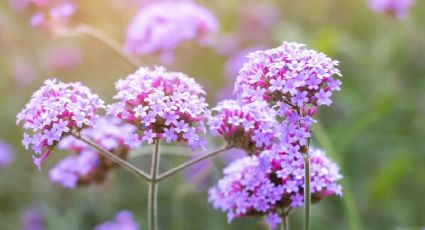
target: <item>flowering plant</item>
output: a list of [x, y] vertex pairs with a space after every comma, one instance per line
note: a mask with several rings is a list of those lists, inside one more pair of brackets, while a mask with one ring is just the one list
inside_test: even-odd
[[[44, 85], [34, 93], [31, 100], [17, 116], [17, 124], [23, 123], [25, 131], [22, 143], [26, 149], [31, 148], [35, 153], [34, 162], [41, 171], [41, 165], [56, 147], [74, 152], [49, 171], [51, 180], [68, 188], [104, 182], [111, 168], [121, 167], [126, 169], [149, 182], [148, 210], [149, 230], [158, 229], [157, 212], [157, 192], [159, 183], [188, 167], [233, 148], [241, 150], [247, 155], [224, 168], [224, 176], [209, 192], [209, 200], [214, 207], [227, 213], [228, 220], [241, 217], [264, 217], [271, 228], [275, 228], [280, 222], [285, 230], [288, 216], [294, 208], [304, 206], [304, 230], [310, 229], [310, 204], [330, 195], [342, 195], [342, 188], [337, 182], [342, 178], [337, 165], [328, 159], [324, 151], [310, 146], [315, 115], [319, 106], [332, 104], [331, 95], [340, 89], [340, 72], [337, 68], [338, 62], [317, 51], [308, 49], [302, 43], [284, 42], [278, 48], [251, 52], [239, 72], [234, 85], [234, 98], [219, 102], [216, 107], [209, 109], [203, 87], [185, 73], [168, 71], [165, 67], [141, 67], [128, 53], [143, 54], [158, 52], [169, 55], [183, 40], [194, 39], [206, 40], [206, 35], [217, 30], [218, 25], [210, 12], [189, 2], [163, 2], [146, 4], [130, 25], [124, 53], [112, 40], [93, 28], [82, 25], [73, 29], [55, 28], [56, 33], [71, 35], [75, 32], [88, 34], [109, 46], [137, 70], [116, 82], [114, 102], [106, 106], [100, 98], [81, 83], [65, 83], [54, 79], [45, 81]], [[223, 140], [223, 147], [200, 155], [182, 164], [164, 172], [159, 171], [160, 143], [186, 146], [193, 150], [206, 150], [209, 131]], [[129, 162], [131, 155], [130, 150], [138, 151], [140, 144], [151, 145], [153, 149], [150, 174]], [[95, 229], [139, 229], [130, 212], [120, 212], [114, 221], [100, 225]], [[164, 9], [175, 10], [175, 14], [166, 14]], [[98, 113], [106, 108], [106, 114]], [[167, 26], [158, 27], [159, 23]]]

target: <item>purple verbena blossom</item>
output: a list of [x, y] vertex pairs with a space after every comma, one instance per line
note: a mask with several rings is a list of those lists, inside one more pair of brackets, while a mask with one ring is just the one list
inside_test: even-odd
[[[265, 216], [267, 221], [273, 229], [279, 222], [278, 217], [280, 213], [284, 213], [298, 207], [303, 205], [303, 184], [304, 177], [298, 175], [304, 175], [304, 160], [299, 161], [296, 156], [289, 156], [280, 150], [281, 145], [270, 150], [264, 151], [258, 156], [246, 157], [236, 161], [224, 169], [224, 177], [217, 184], [217, 185], [209, 190], [209, 200], [215, 208], [227, 213], [229, 222], [235, 218], [249, 216]], [[341, 187], [336, 182], [342, 178], [338, 171], [338, 166], [327, 158], [324, 151], [318, 149], [310, 148], [311, 164], [311, 177], [313, 202], [317, 202], [323, 197], [335, 194], [342, 195]], [[320, 190], [317, 183], [320, 179]]]
[[21, 226], [20, 230], [45, 230], [47, 229], [45, 225], [44, 214], [42, 209], [38, 206], [31, 206], [24, 211], [21, 217]]
[[234, 93], [243, 103], [250, 103], [257, 100], [264, 100], [273, 104], [279, 102], [288, 104], [299, 107], [302, 110], [309, 107], [316, 107], [323, 104], [328, 105], [332, 103], [330, 97], [333, 91], [339, 90], [340, 81], [333, 76], [341, 76], [340, 72], [336, 67], [339, 63], [333, 60], [321, 53], [311, 50], [305, 48], [303, 44], [285, 42], [277, 48], [264, 51], [259, 51], [249, 54], [248, 59], [240, 71], [236, 81]]
[[26, 131], [22, 143], [26, 149], [31, 147], [37, 155], [43, 154], [38, 158], [34, 155], [34, 163], [41, 169], [41, 162], [45, 160], [57, 143], [70, 133], [72, 129], [80, 130], [94, 125], [95, 121], [98, 116], [96, 113], [98, 109], [104, 108], [104, 102], [95, 94], [91, 93], [89, 89], [80, 83], [65, 83], [55, 80], [46, 80], [41, 88], [32, 95], [32, 98], [26, 106], [17, 116], [17, 124], [24, 122], [23, 126]]
[[212, 13], [203, 7], [191, 1], [155, 1], [145, 5], [135, 17], [129, 25], [127, 29], [127, 36], [125, 44], [125, 50], [130, 53], [137, 55], [145, 55], [155, 53], [160, 53], [164, 62], [169, 62], [172, 60], [172, 52], [183, 42], [187, 40], [198, 40], [201, 45], [205, 45], [210, 43], [211, 35], [218, 31], [218, 22]]
[[[58, 146], [59, 148], [73, 152], [74, 154], [67, 157], [59, 162], [55, 167], [51, 169], [49, 175], [51, 180], [67, 188], [74, 188], [78, 185], [88, 185], [92, 183], [102, 183], [106, 178], [106, 176], [110, 169], [118, 166], [117, 164], [104, 157], [93, 148], [71, 136], [63, 139]], [[126, 159], [130, 148], [135, 147], [124, 142], [130, 138], [135, 131], [135, 127], [129, 124], [125, 124], [117, 118], [109, 117], [99, 118], [93, 128], [84, 129], [81, 133], [83, 137], [91, 139], [100, 146], [113, 153], [123, 159]]]
[[45, 66], [48, 70], [71, 70], [76, 68], [81, 65], [83, 59], [83, 55], [81, 49], [77, 47], [71, 46], [60, 46], [51, 48], [47, 51], [43, 57], [43, 61]]
[[132, 124], [139, 128], [140, 133], [139, 140], [151, 143], [155, 140], [164, 139], [169, 143], [177, 141], [181, 141], [185, 142], [194, 149], [198, 147], [204, 148], [205, 141], [202, 135], [206, 132], [204, 122], [209, 113], [204, 97], [205, 93], [200, 85], [191, 78], [182, 73], [172, 72], [167, 72], [165, 68], [158, 67], [152, 70], [147, 68], [141, 68], [133, 74], [129, 75], [126, 79], [120, 80], [116, 83], [117, 96], [113, 97], [119, 101], [109, 106], [108, 113]]
[[76, 7], [75, 3], [71, 0], [59, 0], [53, 1], [35, 0], [30, 1], [35, 7], [37, 11], [31, 18], [30, 25], [36, 27], [44, 29], [53, 30], [59, 27], [65, 26], [69, 21], [72, 15], [74, 15], [76, 11]]
[[13, 148], [7, 143], [1, 140], [0, 141], [0, 168], [3, 168], [8, 166], [14, 161], [15, 157], [15, 153]]
[[134, 219], [133, 214], [129, 211], [125, 210], [118, 212], [113, 221], [108, 221], [95, 227], [94, 230], [139, 230], [139, 226], [137, 222]]
[[261, 102], [256, 102], [245, 105], [240, 105], [237, 101], [231, 100], [224, 100], [211, 110], [213, 114], [209, 119], [209, 125], [211, 130], [223, 136], [226, 141], [236, 147], [244, 150], [249, 154], [257, 154], [266, 149], [271, 148], [272, 143], [278, 136], [278, 132], [275, 127], [279, 127], [277, 120], [275, 120], [275, 111], [268, 107], [267, 103]]
[[399, 19], [405, 19], [411, 6], [415, 3], [415, 0], [368, 0], [369, 7], [374, 11], [380, 13], [384, 13], [382, 12], [388, 13], [395, 16]]

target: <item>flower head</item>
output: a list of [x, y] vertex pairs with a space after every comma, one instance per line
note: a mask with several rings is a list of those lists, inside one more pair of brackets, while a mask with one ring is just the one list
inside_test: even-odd
[[333, 77], [341, 75], [337, 68], [338, 62], [333, 60], [321, 53], [311, 50], [306, 49], [303, 44], [284, 42], [280, 47], [264, 51], [260, 51], [249, 54], [249, 61], [245, 63], [240, 72], [235, 84], [235, 93], [242, 102], [249, 103], [258, 100], [265, 100], [270, 103], [283, 102], [302, 109], [310, 107], [316, 107], [323, 104], [328, 105], [332, 103], [330, 97], [333, 91], [338, 91], [341, 82]]
[[[279, 213], [285, 212], [293, 208], [303, 205], [303, 188], [304, 162], [292, 157], [285, 155], [280, 155], [278, 151], [272, 150], [263, 152], [259, 157], [246, 157], [236, 161], [224, 169], [224, 178], [219, 181], [216, 186], [209, 190], [209, 201], [213, 204], [214, 208], [227, 212], [229, 222], [235, 218], [249, 216], [263, 216], [267, 217], [267, 221], [273, 228], [279, 222], [276, 217]], [[336, 164], [327, 159], [324, 152], [321, 150], [311, 148], [310, 152], [311, 158], [311, 178], [313, 203], [319, 201], [322, 197], [334, 194], [341, 195], [341, 188], [336, 182], [342, 177], [338, 172], [338, 168]]]
[[8, 144], [5, 142], [1, 140], [0, 141], [0, 168], [6, 167], [8, 166], [14, 161], [15, 157], [13, 148]]
[[409, 8], [415, 3], [415, 0], [369, 0], [368, 3], [370, 8], [374, 11], [380, 13], [386, 12], [395, 16], [399, 19], [403, 19], [407, 16]]
[[237, 101], [231, 100], [224, 100], [212, 109], [213, 114], [209, 119], [209, 125], [212, 130], [223, 136], [226, 141], [236, 147], [244, 150], [249, 154], [257, 154], [266, 149], [271, 148], [273, 142], [277, 136], [276, 128], [279, 124], [275, 119], [275, 113], [265, 102], [256, 102], [245, 105], [240, 105]]
[[147, 68], [140, 68], [136, 73], [132, 74], [123, 80], [119, 80], [116, 84], [117, 94], [114, 98], [120, 101], [111, 105], [108, 109], [108, 113], [126, 121], [136, 126], [139, 130], [137, 139], [151, 143], [155, 140], [164, 139], [169, 143], [179, 141], [184, 141], [194, 149], [198, 147], [204, 147], [205, 141], [202, 136], [205, 132], [204, 120], [209, 114], [202, 87], [191, 78], [182, 73], [172, 72], [166, 72], [165, 68], [158, 67], [152, 70]]
[[218, 22], [212, 13], [206, 9], [198, 5], [191, 1], [154, 1], [141, 8], [139, 13], [128, 26], [125, 46], [125, 50], [130, 53], [137, 55], [143, 55], [155, 53], [161, 53], [163, 60], [168, 62], [172, 57], [172, 51], [184, 41], [197, 39], [202, 44], [208, 44], [212, 33], [215, 33], [218, 29]]
[[95, 227], [95, 230], [139, 230], [139, 225], [135, 221], [133, 215], [130, 211], [125, 210], [120, 212], [119, 212], [112, 221], [108, 221]]
[[[88, 185], [92, 183], [102, 183], [106, 178], [107, 174], [112, 168], [119, 167], [119, 165], [104, 157], [90, 146], [79, 140], [70, 136], [61, 141], [58, 146], [60, 149], [69, 150], [76, 154], [67, 157], [61, 161], [51, 170], [49, 174], [52, 181], [58, 183], [67, 188], [74, 188], [78, 185]], [[105, 117], [98, 120], [94, 127], [81, 131], [81, 135], [94, 141], [100, 146], [111, 152], [121, 158], [126, 159], [130, 148], [133, 147], [126, 144], [125, 140], [129, 139], [135, 130], [134, 126], [129, 124], [125, 124], [117, 118]]]
[[46, 80], [41, 88], [32, 95], [32, 98], [26, 106], [17, 116], [17, 124], [23, 121], [23, 126], [26, 131], [23, 138], [22, 143], [26, 149], [31, 147], [37, 155], [44, 153], [40, 158], [34, 157], [34, 161], [40, 169], [41, 162], [47, 158], [54, 146], [66, 136], [70, 134], [72, 129], [81, 130], [85, 128], [93, 126], [98, 115], [96, 113], [98, 109], [104, 108], [104, 102], [95, 94], [91, 93], [89, 89], [80, 83], [64, 83], [55, 79], [51, 80]]

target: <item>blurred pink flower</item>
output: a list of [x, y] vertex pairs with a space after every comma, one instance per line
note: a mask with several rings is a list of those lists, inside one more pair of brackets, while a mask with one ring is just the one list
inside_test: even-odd
[[130, 211], [125, 210], [120, 212], [119, 212], [112, 221], [108, 221], [102, 224], [95, 227], [95, 230], [139, 230], [139, 226], [137, 222], [134, 220], [134, 216], [133, 215]]
[[248, 61], [248, 54], [252, 52], [257, 51], [269, 49], [269, 47], [265, 45], [256, 45], [258, 46], [254, 46], [243, 49], [235, 53], [231, 56], [228, 59], [225, 66], [225, 73], [228, 78], [232, 81], [232, 83], [235, 81], [240, 69], [241, 69], [244, 63]]
[[237, 13], [237, 22], [234, 30], [229, 34], [222, 36], [221, 37], [217, 45], [214, 47], [216, 52], [222, 55], [232, 55], [245, 47], [249, 47], [253, 44], [269, 44], [275, 28], [279, 21], [280, 17], [279, 13], [274, 4], [260, 3], [251, 3], [242, 4]]
[[16, 11], [20, 12], [24, 11], [29, 7], [31, 0], [9, 0], [9, 4], [12, 9]]
[[233, 93], [234, 87], [233, 89], [233, 84], [226, 84], [225, 86], [218, 91], [217, 92], [215, 96], [216, 102], [228, 99], [230, 99], [234, 98]]
[[8, 144], [5, 142], [1, 140], [0, 141], [0, 168], [3, 168], [8, 166], [14, 161], [15, 157], [13, 148]]
[[171, 62], [173, 58], [172, 51], [178, 47], [183, 42], [187, 40], [197, 40], [200, 45], [207, 45], [211, 43], [211, 35], [218, 31], [218, 23], [215, 17], [209, 10], [190, 1], [156, 1], [148, 4], [144, 6], [128, 26], [125, 47], [126, 52], [137, 55], [144, 55], [156, 53], [160, 53], [161, 57], [164, 62]]
[[63, 26], [67, 24], [71, 16], [75, 13], [76, 9], [76, 5], [71, 1], [59, 1], [37, 0], [31, 0], [37, 8], [37, 12], [31, 17], [30, 22], [31, 26], [48, 30]]
[[67, 70], [74, 69], [78, 67], [79, 67], [82, 62], [83, 56], [81, 49], [79, 47], [69, 46], [61, 46], [59, 47], [55, 47], [51, 48], [45, 53], [44, 57], [44, 61], [47, 69], [52, 70]]
[[11, 75], [14, 81], [18, 86], [22, 87], [30, 85], [35, 79], [36, 75], [34, 67], [26, 60], [21, 58], [17, 58], [12, 61], [11, 66], [12, 64], [12, 71]]
[[369, 0], [369, 4], [370, 8], [376, 12], [381, 13], [385, 12], [395, 16], [399, 19], [403, 19], [406, 18], [409, 8], [413, 5], [415, 1], [413, 0]]
[[44, 225], [44, 216], [41, 209], [37, 206], [33, 206], [28, 208], [27, 208], [22, 215], [21, 220], [21, 230], [44, 230], [46, 229]]

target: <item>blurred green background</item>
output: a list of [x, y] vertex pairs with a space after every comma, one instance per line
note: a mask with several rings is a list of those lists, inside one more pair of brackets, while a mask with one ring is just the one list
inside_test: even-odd
[[[314, 144], [326, 150], [332, 159], [339, 162], [343, 176], [343, 198], [331, 197], [324, 199], [312, 209], [312, 229], [419, 229], [425, 226], [425, 166], [425, 1], [417, 0], [405, 20], [398, 20], [388, 15], [376, 13], [369, 9], [365, 0], [311, 0], [301, 1], [197, 0], [215, 14], [221, 25], [219, 41], [225, 43], [220, 37], [253, 35], [228, 51], [234, 51], [254, 45], [278, 46], [283, 40], [302, 42], [340, 61], [340, 68], [344, 76], [342, 90], [334, 95], [334, 105], [319, 109], [319, 124], [314, 127]], [[44, 171], [40, 173], [33, 164], [30, 151], [25, 151], [20, 144], [22, 129], [15, 125], [15, 117], [28, 101], [30, 96], [46, 78], [54, 77], [66, 81], [82, 81], [109, 104], [114, 93], [113, 83], [133, 71], [121, 58], [102, 44], [87, 37], [64, 38], [54, 36], [29, 26], [30, 11], [18, 12], [12, 9], [7, 0], [1, 0], [0, 5], [0, 136], [16, 148], [16, 161], [8, 168], [0, 169], [0, 229], [19, 229], [23, 212], [29, 207], [37, 206], [44, 216], [47, 229], [63, 230], [88, 229], [111, 218], [120, 210], [127, 209], [133, 212], [142, 229], [147, 229], [147, 183], [122, 169], [114, 170], [104, 185], [69, 190], [50, 182], [47, 171], [65, 154], [57, 150], [44, 166]], [[261, 223], [253, 219], [238, 219], [228, 226], [225, 214], [215, 210], [207, 203], [207, 189], [185, 179], [182, 173], [176, 178], [164, 181], [159, 188], [159, 223], [162, 229], [188, 230], [243, 229], [262, 229]], [[186, 73], [205, 86], [211, 106], [216, 103], [216, 93], [226, 85], [234, 84], [225, 76], [224, 67], [228, 56], [216, 53], [216, 48], [202, 47], [190, 42], [177, 49], [174, 63], [167, 65], [169, 69]], [[127, 24], [137, 12], [137, 5], [123, 0], [82, 0], [78, 2], [78, 11], [72, 22], [83, 22], [96, 27], [123, 43]], [[46, 55], [50, 50], [65, 46], [80, 49], [82, 61], [74, 68], [52, 68]], [[161, 165], [162, 170], [182, 162], [185, 158], [163, 155]], [[302, 212], [298, 210], [290, 217], [291, 229], [301, 229]], [[223, 163], [216, 160], [209, 185], [218, 180]], [[144, 156], [131, 161], [147, 170], [150, 159]], [[157, 57], [142, 57], [146, 65], [162, 65]], [[274, 13], [254, 13], [257, 4], [266, 6]], [[263, 28], [248, 24], [252, 20], [268, 20]]]

